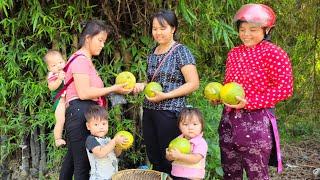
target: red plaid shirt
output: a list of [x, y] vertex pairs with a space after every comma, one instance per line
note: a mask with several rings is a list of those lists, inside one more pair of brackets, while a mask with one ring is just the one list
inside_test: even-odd
[[251, 110], [263, 108], [273, 108], [278, 102], [286, 99], [293, 95], [293, 82], [291, 62], [286, 52], [279, 47], [267, 41], [263, 41], [254, 47], [250, 48], [243, 45], [234, 48], [228, 53], [228, 57], [226, 67], [225, 79], [224, 83], [232, 82], [236, 82], [242, 85], [245, 91], [247, 103], [245, 109]]

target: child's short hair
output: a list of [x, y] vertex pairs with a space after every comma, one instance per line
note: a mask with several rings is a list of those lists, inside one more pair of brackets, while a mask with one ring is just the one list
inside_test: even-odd
[[94, 105], [90, 107], [85, 114], [85, 117], [87, 122], [91, 120], [92, 119], [107, 119], [107, 113], [106, 109], [98, 105]]
[[49, 50], [48, 50], [46, 54], [45, 54], [43, 59], [46, 64], [48, 60], [48, 57], [54, 55], [58, 55], [62, 56], [62, 55], [59, 51], [51, 49]]
[[203, 132], [204, 130], [205, 124], [203, 116], [200, 110], [196, 108], [190, 107], [185, 107], [187, 108], [183, 108], [180, 113], [178, 119], [178, 124], [182, 123], [181, 122], [189, 117], [196, 116], [199, 120], [201, 124], [202, 130]]

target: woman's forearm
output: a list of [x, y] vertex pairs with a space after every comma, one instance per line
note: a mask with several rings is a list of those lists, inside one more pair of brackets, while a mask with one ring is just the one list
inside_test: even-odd
[[86, 74], [73, 74], [74, 81], [77, 93], [80, 99], [84, 100], [91, 99], [95, 99], [99, 97], [104, 96], [114, 91], [113, 86], [109, 87], [104, 87], [100, 88], [96, 87], [92, 87], [90, 84], [89, 76]]
[[168, 99], [170, 99], [178, 97], [185, 96], [193, 92], [198, 89], [199, 85], [198, 83], [194, 82], [187, 82], [181, 86], [180, 87], [169, 92], [167, 94]]
[[93, 99], [110, 94], [112, 91], [113, 93], [112, 87], [97, 88], [95, 87], [88, 87], [79, 91], [77, 91], [78, 93], [79, 98], [82, 100]]
[[191, 65], [186, 65], [181, 68], [181, 71], [184, 77], [186, 83], [185, 83], [181, 86], [178, 88], [167, 93], [168, 100], [169, 99], [187, 95], [191, 93], [199, 88], [199, 79], [197, 71], [195, 65], [189, 64]]

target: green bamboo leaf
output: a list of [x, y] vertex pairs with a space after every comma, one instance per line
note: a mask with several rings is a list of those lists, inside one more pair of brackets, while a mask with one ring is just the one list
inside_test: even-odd
[[4, 13], [6, 17], [8, 17], [8, 13], [7, 9], [10, 9], [13, 5], [13, 0], [1, 0], [0, 3], [0, 11], [1, 9]]
[[224, 173], [223, 174], [223, 169], [221, 167], [217, 167], [216, 166], [215, 171], [218, 175], [222, 177]]
[[136, 56], [136, 55], [138, 51], [136, 47], [137, 46], [133, 46], [131, 49], [131, 52], [133, 57]]
[[38, 23], [39, 15], [38, 13], [35, 14], [33, 14], [32, 19], [32, 25], [33, 29], [32, 27], [34, 33], [36, 29]]
[[152, 43], [151, 39], [147, 36], [142, 36], [141, 35], [140, 40], [143, 44], [144, 46], [148, 46]]
[[75, 7], [71, 6], [69, 6], [68, 5], [67, 10], [65, 13], [64, 18], [67, 18], [69, 15], [69, 17], [73, 17], [75, 13]]
[[192, 19], [193, 21], [197, 20], [197, 18], [193, 12], [189, 9], [186, 9], [187, 12], [191, 20]]
[[189, 16], [187, 9], [188, 9], [185, 3], [185, 0], [180, 0], [179, 3], [179, 8], [181, 12], [183, 17], [187, 22], [188, 24], [192, 25], [192, 21]]
[[211, 32], [212, 36], [211, 39], [214, 44], [216, 40], [215, 35], [215, 29], [213, 28], [212, 27]]
[[228, 35], [224, 30], [223, 32], [223, 36], [224, 42], [229, 49], [230, 47]]

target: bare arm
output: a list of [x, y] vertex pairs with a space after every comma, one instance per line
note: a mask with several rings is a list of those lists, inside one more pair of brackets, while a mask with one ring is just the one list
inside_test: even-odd
[[200, 162], [201, 159], [203, 158], [202, 155], [198, 154], [180, 154], [182, 155], [178, 157], [180, 158], [174, 159], [176, 160], [184, 162], [190, 164], [194, 164]]
[[155, 102], [159, 102], [166, 99], [170, 99], [187, 95], [191, 93], [199, 88], [199, 77], [196, 68], [196, 66], [191, 64], [190, 64], [183, 66], [181, 69], [181, 71], [184, 77], [185, 81], [185, 83], [181, 86], [178, 88], [166, 93], [160, 92], [155, 92], [156, 96], [152, 98], [148, 98], [149, 101]]
[[172, 91], [168, 92], [168, 98], [166, 99], [176, 98], [174, 97], [179, 97], [187, 95], [191, 93], [199, 88], [199, 78], [196, 67], [195, 65], [189, 64], [190, 65], [186, 65], [181, 68], [181, 71], [184, 77], [185, 81], [185, 82], [183, 85], [176, 89]]
[[115, 139], [112, 139], [108, 144], [94, 147], [92, 150], [93, 155], [99, 158], [101, 158], [105, 156], [109, 153], [113, 151], [115, 147]]
[[122, 151], [122, 149], [117, 147], [116, 145], [115, 149], [115, 153], [117, 157], [121, 155]]
[[92, 149], [93, 154], [98, 157], [101, 158], [105, 156], [109, 153], [114, 150], [117, 157], [118, 156], [120, 155], [122, 151], [121, 149], [116, 147], [116, 144], [126, 143], [127, 141], [127, 139], [125, 137], [121, 136], [115, 136], [109, 143], [103, 146], [98, 146]]
[[200, 162], [200, 160], [204, 157], [200, 154], [185, 154], [181, 153], [176, 149], [169, 151], [167, 149], [166, 153], [166, 157], [168, 160], [172, 160], [179, 161], [189, 164], [195, 164], [199, 162]]
[[121, 94], [125, 94], [130, 92], [130, 90], [127, 90], [123, 88], [126, 84], [119, 85], [115, 85], [108, 87], [99, 88], [93, 87], [90, 86], [90, 80], [88, 75], [86, 74], [73, 74], [74, 81], [76, 89], [80, 99], [83, 100], [90, 99], [94, 99], [108, 94], [112, 92], [120, 93]]
[[59, 88], [59, 87], [63, 81], [61, 79], [57, 79], [54, 81], [48, 82], [48, 88], [52, 91], [53, 91]]

